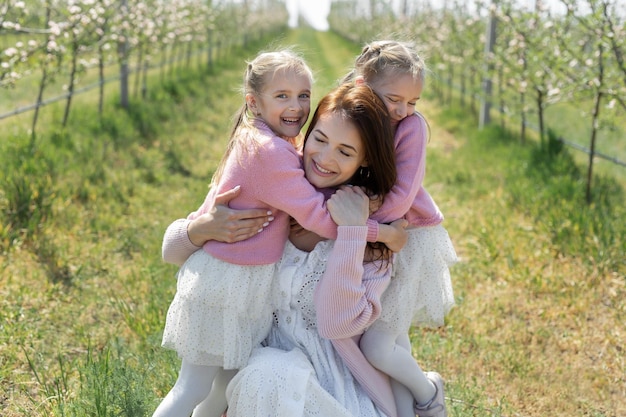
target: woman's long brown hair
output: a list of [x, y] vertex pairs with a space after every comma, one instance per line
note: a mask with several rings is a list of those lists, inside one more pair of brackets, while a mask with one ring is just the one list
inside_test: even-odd
[[[357, 130], [362, 140], [367, 166], [359, 169], [352, 177], [348, 184], [363, 187], [368, 195], [383, 197], [391, 190], [396, 181], [397, 177], [393, 131], [389, 121], [389, 115], [384, 103], [368, 85], [343, 84], [321, 99], [310, 123], [304, 139], [305, 143], [321, 115], [332, 113], [340, 114], [346, 123], [351, 123]], [[390, 259], [391, 252], [384, 244], [377, 242], [369, 242], [368, 246], [377, 254], [375, 258]]]

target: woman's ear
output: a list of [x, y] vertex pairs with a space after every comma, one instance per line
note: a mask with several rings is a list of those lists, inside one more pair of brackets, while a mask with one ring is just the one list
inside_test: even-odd
[[357, 76], [355, 79], [355, 85], [360, 85], [365, 84], [365, 81], [363, 76]]

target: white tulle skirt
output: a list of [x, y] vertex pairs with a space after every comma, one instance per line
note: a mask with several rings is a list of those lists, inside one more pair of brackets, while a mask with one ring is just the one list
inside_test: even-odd
[[374, 329], [389, 331], [397, 334], [408, 331], [411, 325], [431, 327], [438, 327], [444, 325], [444, 317], [455, 304], [449, 268], [458, 261], [457, 256], [447, 231], [442, 225], [433, 226], [412, 228], [407, 230], [409, 234], [407, 244], [396, 256], [391, 283], [382, 298], [382, 312], [380, 318], [370, 327]]
[[179, 356], [196, 365], [219, 366], [228, 369], [239, 369], [246, 364], [253, 348], [259, 344], [268, 334], [272, 321], [272, 314], [274, 307], [272, 285], [276, 265], [244, 266], [231, 264], [215, 258], [201, 249], [192, 254], [178, 272], [177, 291], [168, 311], [162, 343], [163, 347], [176, 350]]

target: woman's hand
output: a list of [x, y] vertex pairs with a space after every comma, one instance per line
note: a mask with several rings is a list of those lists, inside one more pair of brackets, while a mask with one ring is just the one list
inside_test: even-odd
[[336, 191], [327, 202], [327, 207], [332, 218], [338, 226], [361, 226], [365, 225], [369, 216], [369, 206], [370, 200], [360, 187], [343, 186]]
[[214, 240], [229, 243], [233, 243], [247, 239], [261, 232], [273, 219], [272, 212], [265, 209], [253, 209], [237, 210], [228, 208], [228, 203], [240, 193], [240, 186], [238, 186], [230, 190], [216, 196], [215, 203], [212, 209], [208, 212], [191, 221], [188, 227], [188, 235], [191, 242], [197, 246], [202, 246], [207, 240]]

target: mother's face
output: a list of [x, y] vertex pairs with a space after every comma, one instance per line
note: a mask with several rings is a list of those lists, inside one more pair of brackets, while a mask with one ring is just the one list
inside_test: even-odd
[[357, 129], [352, 123], [337, 113], [327, 113], [320, 116], [305, 143], [303, 151], [303, 158], [305, 175], [311, 184], [318, 188], [324, 188], [335, 187], [347, 183], [361, 166], [366, 166], [365, 153], [361, 138]]

